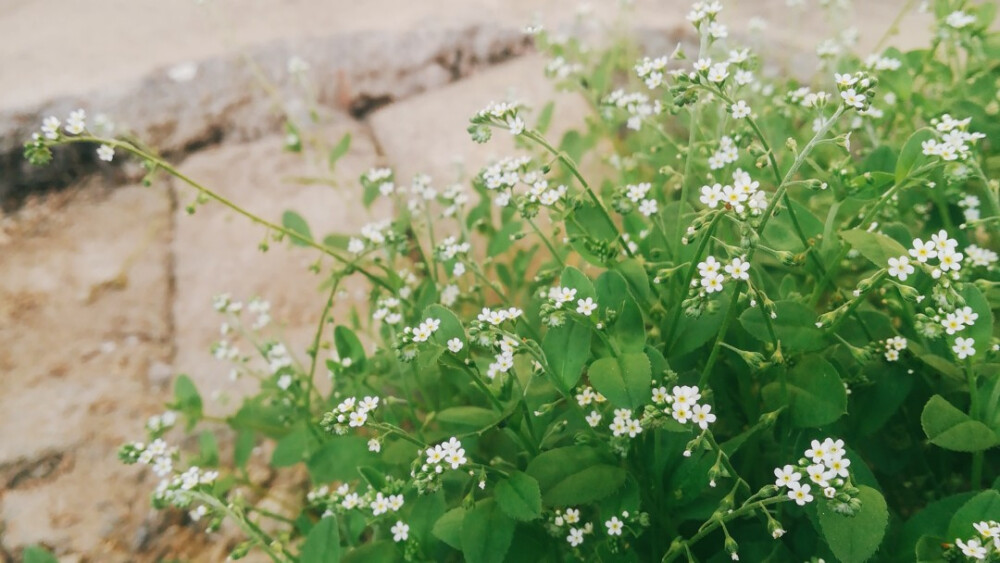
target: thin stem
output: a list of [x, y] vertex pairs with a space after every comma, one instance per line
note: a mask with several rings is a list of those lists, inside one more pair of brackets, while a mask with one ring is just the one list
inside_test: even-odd
[[716, 514], [692, 537], [674, 545], [662, 559], [662, 563], [670, 563], [680, 556], [683, 550], [690, 555], [690, 546], [698, 542], [724, 523], [752, 513], [767, 506], [783, 502], [790, 501], [786, 496], [776, 496], [744, 505], [737, 509], [724, 514]]
[[526, 130], [522, 135], [526, 138], [534, 141], [542, 146], [548, 151], [557, 157], [578, 181], [585, 190], [608, 224], [616, 232], [618, 242], [624, 251], [629, 257], [633, 257], [633, 254], [603, 202], [590, 186], [588, 182], [583, 177], [577, 165], [566, 153], [555, 148], [549, 143], [537, 132], [533, 130]]
[[164, 160], [129, 143], [113, 139], [105, 139], [91, 136], [61, 137], [61, 141], [69, 143], [86, 142], [99, 143], [122, 149], [150, 162], [189, 185], [205, 196], [222, 204], [232, 210], [256, 223], [324, 253], [332, 257], [346, 266], [357, 271], [374, 283], [392, 292], [392, 287], [382, 279], [358, 265], [356, 260], [350, 260], [333, 249], [310, 238], [260, 217], [242, 208], [227, 198], [192, 179]]
[[543, 242], [550, 252], [553, 257], [563, 268], [567, 265], [550, 240], [540, 229], [532, 219], [525, 217], [527, 222]]
[[707, 383], [709, 375], [718, 357], [720, 345], [724, 339], [729, 326], [736, 316], [738, 302], [743, 288], [743, 283], [738, 283], [735, 289], [724, 320], [720, 328], [716, 339], [704, 368], [699, 379], [699, 387], [704, 388]]

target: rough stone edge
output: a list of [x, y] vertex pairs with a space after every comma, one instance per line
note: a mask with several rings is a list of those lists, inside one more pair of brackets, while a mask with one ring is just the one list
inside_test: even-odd
[[[57, 189], [100, 168], [92, 146], [61, 147], [51, 165], [35, 168], [23, 160], [22, 146], [47, 115], [64, 116], [80, 106], [92, 116], [102, 113], [146, 143], [173, 159], [224, 140], [248, 141], [278, 130], [285, 119], [275, 109], [274, 98], [260, 86], [246, 60], [251, 59], [284, 100], [294, 100], [288, 112], [306, 115], [301, 90], [285, 68], [290, 57], [299, 56], [310, 63], [308, 79], [323, 110], [346, 111], [359, 118], [376, 107], [455, 81], [479, 69], [517, 56], [530, 49], [531, 41], [521, 30], [487, 23], [447, 29], [418, 29], [406, 32], [368, 31], [339, 34], [327, 37], [273, 42], [244, 53], [200, 61], [193, 80], [180, 81], [170, 78], [170, 69], [160, 69], [142, 78], [99, 91], [47, 100], [35, 106], [0, 109], [0, 200], [6, 208], [16, 207], [30, 193]], [[128, 175], [119, 169], [120, 178]]]

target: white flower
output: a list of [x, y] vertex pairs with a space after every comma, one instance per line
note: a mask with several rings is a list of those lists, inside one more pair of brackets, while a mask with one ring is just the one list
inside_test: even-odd
[[983, 547], [978, 539], [973, 538], [966, 543], [960, 539], [956, 539], [956, 544], [962, 551], [965, 556], [978, 560], [985, 560], [987, 553], [987, 549]]
[[58, 138], [59, 133], [58, 131], [61, 124], [60, 120], [53, 116], [48, 116], [43, 121], [41, 131], [46, 138], [53, 140]]
[[740, 100], [735, 103], [731, 105], [731, 110], [732, 114], [735, 119], [741, 119], [746, 117], [751, 114], [751, 109], [744, 100]]
[[949, 237], [948, 233], [943, 229], [931, 236], [931, 240], [939, 253], [949, 250], [954, 250], [957, 246], [957, 241]]
[[394, 541], [399, 542], [405, 541], [408, 539], [408, 535], [410, 526], [401, 521], [397, 521], [397, 523], [391, 527], [390, 531], [392, 532]]
[[369, 439], [367, 443], [368, 449], [371, 452], [377, 453], [381, 451], [381, 443], [376, 439]]
[[568, 524], [574, 524], [579, 523], [580, 520], [579, 509], [571, 508], [567, 508], [565, 512], [565, 522]]
[[805, 451], [805, 456], [811, 459], [814, 464], [824, 463], [823, 462], [829, 454], [827, 448], [828, 444], [821, 443], [817, 440], [811, 440], [811, 447]]
[[608, 530], [608, 535], [613, 536], [621, 536], [623, 528], [623, 522], [616, 517], [618, 516], [614, 516], [609, 520], [605, 524]]
[[460, 339], [456, 337], [448, 340], [447, 345], [449, 351], [456, 354], [461, 351], [464, 345]]
[[85, 124], [86, 112], [81, 108], [70, 113], [64, 130], [69, 134], [74, 135], [80, 135], [85, 129]]
[[97, 154], [100, 160], [107, 162], [111, 162], [113, 159], [115, 153], [113, 147], [106, 144], [102, 144], [97, 150]]
[[888, 262], [889, 266], [888, 271], [889, 275], [897, 278], [901, 281], [905, 281], [909, 275], [914, 273], [915, 269], [909, 262], [909, 258], [905, 256], [901, 256], [897, 258], [889, 258]]
[[705, 292], [709, 294], [722, 291], [724, 278], [721, 274], [712, 274], [710, 273], [701, 278], [701, 285]]
[[742, 260], [742, 259], [738, 257], [733, 259], [731, 263], [725, 266], [725, 271], [735, 280], [749, 280], [749, 263]]
[[646, 199], [641, 202], [638, 209], [644, 216], [648, 217], [658, 212], [658, 205], [656, 200], [650, 199]]
[[602, 417], [599, 411], [593, 410], [585, 418], [585, 419], [589, 426], [595, 428], [599, 425]]
[[507, 127], [512, 135], [519, 135], [524, 132], [525, 124], [523, 120], [518, 116], [509, 116], [506, 120]]
[[949, 313], [941, 321], [941, 323], [948, 335], [952, 335], [966, 327], [962, 317], [954, 313]]
[[920, 263], [926, 263], [928, 259], [937, 257], [937, 252], [935, 248], [935, 244], [931, 241], [925, 242], [918, 238], [913, 240], [913, 248], [909, 250], [909, 254]]
[[851, 88], [841, 93], [841, 96], [846, 105], [860, 109], [864, 107], [865, 100], [865, 96], [856, 92], [855, 89]]
[[708, 425], [716, 421], [716, 415], [711, 413], [711, 405], [703, 405], [697, 404], [692, 407], [692, 420], [703, 430], [707, 429]]
[[947, 25], [955, 29], [961, 29], [976, 22], [975, 16], [966, 13], [962, 11], [953, 11], [946, 17], [945, 22]]
[[790, 499], [795, 501], [797, 505], [802, 506], [812, 501], [814, 497], [810, 494], [811, 486], [809, 485], [799, 485], [797, 482], [794, 486], [790, 486], [790, 490], [787, 494]]
[[709, 81], [716, 83], [722, 83], [729, 76], [727, 63], [719, 63], [714, 65], [713, 65], [709, 71], [708, 76]]
[[835, 73], [834, 77], [836, 83], [838, 87], [846, 88], [853, 85], [857, 82], [858, 78], [847, 73], [843, 74]]
[[370, 507], [372, 511], [374, 516], [378, 516], [385, 513], [389, 510], [389, 499], [385, 497], [380, 491], [376, 496], [375, 500], [370, 503]]
[[774, 474], [776, 478], [775, 483], [775, 487], [791, 487], [794, 483], [796, 486], [801, 479], [801, 474], [797, 472], [793, 466], [789, 465], [785, 465], [783, 468], [778, 468], [774, 469]]
[[588, 297], [585, 299], [581, 299], [577, 301], [577, 307], [576, 312], [580, 314], [585, 316], [589, 316], [597, 309], [597, 305], [592, 298]]
[[584, 538], [583, 536], [584, 532], [582, 528], [571, 528], [567, 540], [571, 546], [576, 547], [583, 543]]
[[364, 425], [367, 420], [368, 416], [366, 411], [358, 410], [353, 412], [349, 416], [349, 426], [354, 427], [360, 427]]
[[721, 202], [723, 197], [723, 186], [717, 183], [711, 186], [706, 185], [701, 188], [701, 192], [700, 201], [710, 208], [716, 208], [719, 202]]
[[973, 338], [967, 338], [957, 337], [955, 340], [955, 344], [952, 349], [960, 360], [963, 360], [976, 354], [976, 350], [973, 347], [975, 343]]
[[961, 263], [964, 257], [963, 254], [947, 248], [946, 250], [940, 251], [938, 258], [940, 262], [939, 266], [941, 270], [946, 272], [950, 270], [958, 271], [961, 267]]

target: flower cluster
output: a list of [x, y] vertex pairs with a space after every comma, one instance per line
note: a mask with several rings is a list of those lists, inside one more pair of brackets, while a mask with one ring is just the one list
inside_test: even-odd
[[978, 535], [965, 541], [961, 538], [956, 538], [955, 543], [965, 557], [975, 560], [984, 561], [988, 560], [993, 561], [1000, 556], [1000, 523], [993, 520], [975, 522], [973, 526]]
[[387, 220], [382, 220], [366, 224], [360, 230], [360, 237], [351, 237], [348, 242], [347, 251], [353, 254], [358, 255], [368, 250], [378, 248], [397, 243], [401, 240], [393, 230], [391, 221]]
[[387, 196], [391, 195], [397, 190], [394, 181], [394, 173], [392, 169], [388, 168], [372, 168], [362, 175], [360, 179], [360, 183], [366, 190], [372, 189], [383, 196]]
[[[927, 268], [934, 279], [938, 279], [950, 272], [954, 279], [958, 278], [964, 256], [961, 252], [956, 252], [958, 242], [949, 236], [945, 230], [941, 230], [937, 233], [932, 235], [930, 240], [926, 241], [919, 238], [913, 239], [912, 248], [908, 250], [909, 257], [905, 255], [888, 259], [888, 274], [901, 281], [905, 281], [915, 270], [914, 265], [910, 258]], [[937, 259], [938, 264], [935, 266], [929, 261]]]
[[723, 266], [715, 257], [710, 255], [703, 261], [698, 263], [697, 267], [700, 280], [692, 280], [691, 285], [708, 294], [722, 291], [725, 277], [722, 273], [723, 269], [733, 281], [749, 281], [749, 264], [741, 257], [733, 258], [731, 262]]
[[481, 143], [487, 142], [491, 136], [489, 126], [498, 126], [508, 129], [513, 136], [521, 135], [525, 130], [525, 123], [520, 113], [523, 108], [522, 104], [505, 102], [501, 103], [491, 102], [488, 106], [475, 114], [471, 119], [472, 125], [468, 129], [474, 141]]
[[584, 541], [584, 536], [594, 533], [594, 526], [591, 522], [582, 523], [579, 509], [575, 508], [567, 508], [565, 511], [557, 510], [553, 513], [550, 523], [550, 532], [554, 535], [560, 535], [564, 533], [563, 528], [568, 529], [568, 535], [565, 536], [567, 542], [574, 548], [579, 547]]
[[641, 129], [643, 121], [649, 118], [662, 113], [664, 109], [659, 99], [651, 101], [648, 95], [638, 92], [629, 93], [621, 89], [617, 89], [603, 99], [602, 104], [605, 108], [605, 117], [611, 121], [613, 117], [611, 110], [616, 109], [620, 111], [624, 111], [627, 116], [626, 125], [628, 129], [637, 131]]
[[901, 352], [907, 348], [908, 342], [906, 338], [900, 336], [897, 336], [886, 339], [883, 343], [885, 361], [894, 362], [898, 360]]
[[611, 430], [614, 437], [620, 437], [626, 435], [630, 438], [634, 438], [643, 431], [639, 420], [632, 418], [632, 411], [628, 409], [619, 408], [614, 410], [614, 417], [609, 429]]
[[[601, 393], [597, 392], [590, 386], [584, 386], [575, 397], [579, 406], [586, 407], [595, 404], [600, 404], [605, 402], [608, 400]], [[598, 412], [598, 421], [600, 420], [600, 416]], [[596, 424], [591, 424], [591, 426], [596, 426]]]
[[154, 436], [160, 435], [174, 426], [177, 420], [177, 412], [169, 410], [161, 414], [152, 416], [147, 420], [146, 429]]
[[[514, 202], [523, 215], [530, 217], [536, 213], [539, 206], [551, 207], [567, 197], [568, 189], [565, 185], [551, 186], [542, 171], [528, 169], [532, 163], [531, 157], [507, 157], [482, 169], [477, 178], [477, 182], [488, 190], [499, 192], [493, 201], [498, 207], [505, 207]], [[527, 186], [527, 192], [520, 196], [513, 191], [520, 183]]]
[[627, 185], [617, 191], [612, 201], [612, 207], [618, 212], [624, 215], [629, 213], [636, 209], [646, 218], [658, 213], [659, 209], [657, 200], [650, 197], [647, 197], [652, 187], [650, 183], [640, 183]]
[[870, 76], [865, 72], [859, 71], [852, 74], [835, 74], [835, 80], [842, 102], [847, 108], [862, 111], [868, 110], [871, 106], [871, 100], [874, 98], [875, 88], [878, 82], [876, 78]]
[[197, 466], [191, 466], [186, 471], [171, 478], [161, 480], [154, 492], [153, 496], [154, 504], [162, 506], [169, 504], [180, 507], [186, 507], [191, 503], [192, 499], [188, 493], [192, 491], [211, 487], [219, 477], [219, 472], [212, 470], [203, 470]]
[[635, 65], [634, 69], [637, 75], [646, 85], [649, 89], [654, 89], [663, 84], [664, 79], [668, 62], [668, 57], [663, 56], [655, 58], [645, 57]]
[[801, 506], [813, 501], [813, 486], [822, 493], [823, 497], [834, 503], [833, 507], [835, 511], [849, 514], [860, 508], [860, 502], [856, 497], [857, 491], [850, 483], [849, 467], [851, 463], [850, 459], [845, 457], [844, 441], [827, 438], [822, 441], [812, 440], [810, 447], [796, 465], [787, 465], [774, 469], [775, 485], [778, 489], [787, 488], [787, 497]]
[[365, 425], [369, 416], [379, 405], [380, 401], [379, 397], [367, 396], [359, 401], [356, 397], [349, 397], [341, 402], [335, 409], [326, 413], [320, 423], [324, 430], [340, 435], [346, 434], [349, 428], [359, 428]]
[[929, 139], [921, 143], [922, 151], [924, 155], [940, 157], [943, 161], [965, 160], [970, 156], [971, 152], [970, 144], [974, 143], [980, 139], [985, 138], [985, 134], [977, 132], [969, 132], [968, 127], [972, 118], [967, 118], [959, 120], [954, 118], [948, 114], [943, 114], [940, 118], [933, 121], [938, 139]]
[[403, 319], [401, 308], [401, 302], [398, 298], [392, 297], [379, 299], [376, 303], [376, 307], [372, 315], [373, 320], [381, 321], [389, 325], [395, 325], [400, 323]]
[[654, 404], [664, 406], [663, 412], [671, 416], [678, 422], [682, 424], [691, 423], [705, 430], [716, 420], [716, 415], [712, 413], [710, 405], [697, 403], [701, 398], [699, 386], [676, 386], [668, 393], [667, 388], [663, 386], [652, 389], [652, 400]]
[[165, 477], [172, 472], [174, 459], [177, 453], [177, 449], [168, 445], [164, 440], [157, 438], [148, 445], [139, 442], [123, 445], [119, 451], [118, 456], [126, 464], [138, 463], [151, 466], [154, 473], [160, 477]]
[[731, 210], [742, 216], [756, 216], [761, 214], [767, 207], [766, 193], [759, 189], [759, 182], [752, 179], [750, 174], [738, 168], [732, 175], [733, 181], [732, 185], [722, 185], [718, 183], [711, 185], [706, 185], [701, 188], [700, 201], [708, 207], [714, 209], [721, 203], [727, 210]]

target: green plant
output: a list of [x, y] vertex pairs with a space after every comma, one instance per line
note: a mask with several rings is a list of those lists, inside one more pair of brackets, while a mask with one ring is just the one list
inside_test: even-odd
[[[179, 376], [170, 412], [148, 422], [149, 440], [122, 447], [123, 461], [149, 464], [164, 480], [154, 494], [154, 505], [182, 507], [213, 529], [230, 517], [248, 536], [232, 557], [257, 547], [276, 561], [397, 560], [678, 560], [944, 560], [1000, 558], [1000, 481], [995, 481], [1000, 440], [1000, 376], [993, 313], [1000, 305], [995, 238], [998, 215], [1000, 36], [988, 30], [996, 5], [937, 0], [935, 38], [930, 48], [903, 53], [890, 48], [863, 61], [841, 46], [821, 45], [821, 72], [810, 86], [791, 80], [760, 81], [752, 52], [727, 49], [718, 3], [696, 3], [690, 16], [702, 42], [692, 64], [683, 52], [635, 63], [635, 46], [623, 40], [600, 52], [536, 29], [538, 44], [552, 56], [549, 72], [563, 87], [579, 91], [596, 109], [596, 117], [555, 143], [546, 136], [553, 106], [542, 107], [532, 126], [525, 106], [495, 103], [473, 117], [468, 131], [476, 142], [487, 142], [498, 128], [515, 136], [526, 155], [500, 160], [471, 178], [471, 189], [436, 190], [424, 175], [403, 186], [389, 169], [374, 169], [360, 179], [366, 205], [383, 196], [396, 202], [393, 220], [367, 225], [359, 235], [315, 239], [303, 218], [289, 211], [280, 225], [252, 215], [179, 171], [134, 140], [92, 136], [77, 113], [62, 132], [53, 117], [25, 148], [30, 161], [45, 164], [60, 143], [97, 143], [105, 161], [121, 151], [141, 159], [150, 174], [169, 172], [199, 191], [200, 201], [225, 204], [283, 238], [325, 254], [328, 297], [304, 366], [266, 332], [270, 312], [264, 301], [215, 300], [226, 329], [243, 336], [260, 358], [240, 353], [229, 335], [212, 350], [240, 375], [259, 378], [261, 388], [225, 420], [209, 420], [191, 379]], [[254, 445], [273, 442], [272, 467], [305, 465], [312, 487], [297, 506], [280, 513], [257, 506], [247, 465]], [[330, 316], [343, 280], [357, 274], [371, 282], [370, 312], [347, 323]], [[189, 433], [203, 424], [198, 451], [183, 456], [162, 438], [180, 419]], [[221, 458], [217, 433], [233, 440], [232, 460]], [[349, 138], [332, 149], [331, 166], [348, 148]], [[302, 149], [295, 124], [288, 147]]]

